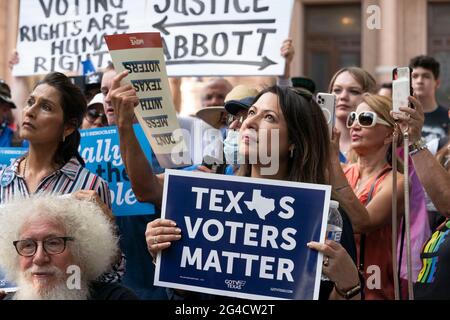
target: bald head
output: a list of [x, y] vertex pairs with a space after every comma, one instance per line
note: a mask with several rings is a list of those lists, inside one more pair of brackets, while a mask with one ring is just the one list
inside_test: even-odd
[[231, 90], [232, 86], [226, 79], [220, 78], [214, 78], [207, 82], [201, 93], [201, 100], [202, 108], [206, 107], [215, 106], [224, 106], [224, 100], [226, 96]]

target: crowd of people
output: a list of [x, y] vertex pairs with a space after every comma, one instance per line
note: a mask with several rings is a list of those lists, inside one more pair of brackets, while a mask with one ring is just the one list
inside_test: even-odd
[[[335, 127], [331, 136], [323, 112], [316, 102], [314, 80], [302, 77], [291, 78], [290, 65], [295, 55], [291, 39], [282, 43], [281, 54], [286, 60], [285, 74], [277, 79], [277, 83], [262, 90], [246, 85], [233, 86], [224, 78], [215, 78], [206, 83], [201, 93], [200, 109], [195, 116], [178, 116], [180, 126], [191, 132], [195, 126], [204, 130], [216, 130], [221, 138], [220, 150], [226, 160], [225, 165], [214, 167], [204, 165], [202, 149], [191, 167], [180, 169], [247, 177], [332, 185], [332, 199], [338, 201], [343, 224], [341, 241], [310, 242], [307, 247], [324, 254], [323, 273], [328, 280], [321, 280], [320, 299], [395, 299], [395, 281], [400, 283], [401, 298], [406, 299], [408, 295], [406, 260], [404, 179], [410, 180], [411, 249], [415, 299], [449, 299], [447, 266], [450, 243], [447, 237], [450, 227], [450, 146], [449, 135], [450, 111], [436, 102], [436, 91], [439, 85], [439, 63], [430, 56], [419, 56], [411, 59], [413, 95], [409, 105], [394, 113], [392, 109], [392, 85], [377, 84], [375, 78], [364, 69], [354, 66], [338, 70], [330, 81], [328, 91], [336, 96]], [[25, 106], [17, 106], [11, 99], [11, 90], [5, 82], [0, 83], [1, 128], [0, 147], [27, 145], [28, 151], [0, 173], [0, 268], [19, 289], [14, 293], [0, 293], [6, 299], [215, 299], [210, 295], [159, 287], [153, 284], [155, 269], [154, 260], [159, 252], [170, 249], [171, 244], [183, 237], [176, 221], [160, 218], [164, 183], [163, 170], [154, 158], [149, 163], [132, 128], [137, 121], [134, 109], [140, 101], [131, 85], [124, 85], [128, 72], [118, 73], [110, 63], [95, 87], [80, 89], [65, 75], [55, 72], [48, 74], [28, 94]], [[155, 215], [113, 216], [108, 185], [102, 178], [87, 170], [79, 153], [80, 129], [98, 128], [117, 125], [121, 156], [135, 196], [139, 201], [155, 204]], [[278, 164], [276, 172], [268, 174], [267, 165], [258, 157], [259, 147], [276, 151]], [[405, 176], [401, 154], [402, 136], [406, 131], [409, 136], [409, 177]], [[72, 275], [65, 270], [72, 265], [79, 266], [82, 277], [77, 290], [68, 290]], [[398, 239], [392, 239], [393, 197], [396, 205]], [[20, 108], [23, 120], [16, 127], [11, 112], [11, 108]], [[277, 131], [278, 141], [254, 139]], [[398, 248], [397, 258], [393, 257], [393, 240]], [[400, 150], [392, 150], [394, 139]]]

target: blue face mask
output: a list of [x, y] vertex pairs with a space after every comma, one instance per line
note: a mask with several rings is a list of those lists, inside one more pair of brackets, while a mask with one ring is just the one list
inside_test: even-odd
[[238, 140], [239, 136], [239, 131], [229, 129], [226, 137], [223, 143], [224, 147], [225, 148], [223, 148], [226, 161], [227, 164], [237, 164], [238, 162], [239, 148]]

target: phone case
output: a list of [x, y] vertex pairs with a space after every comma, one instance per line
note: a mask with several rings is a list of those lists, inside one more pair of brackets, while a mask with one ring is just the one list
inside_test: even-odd
[[410, 95], [411, 97], [413, 93], [411, 77], [412, 72], [411, 68], [407, 67], [397, 68], [393, 69], [392, 84], [392, 88], [393, 112], [399, 112], [399, 106], [410, 106], [408, 98]]
[[336, 97], [334, 94], [324, 93], [319, 92], [316, 97], [316, 101], [321, 108], [324, 114], [329, 129], [330, 137], [335, 123], [335, 103]]

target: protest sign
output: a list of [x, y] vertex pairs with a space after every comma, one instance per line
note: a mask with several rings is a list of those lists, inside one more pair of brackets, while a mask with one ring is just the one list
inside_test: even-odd
[[[96, 129], [80, 130], [81, 140], [79, 150], [80, 154], [85, 161], [87, 169], [101, 177], [108, 183], [111, 193], [112, 210], [115, 216], [146, 215], [155, 213], [154, 206], [148, 203], [142, 203], [138, 202], [134, 194], [121, 157], [117, 127], [105, 127]], [[151, 162], [151, 150], [147, 140], [140, 126], [136, 124], [134, 129], [139, 142], [149, 162]]]
[[144, 22], [145, 12], [144, 8], [146, 1], [142, 0], [75, 0], [71, 1], [65, 0], [21, 0], [17, 47], [20, 57], [20, 63], [14, 67], [13, 72], [14, 76], [21, 76], [37, 74], [45, 74], [52, 71], [68, 72], [81, 70], [81, 60], [86, 60], [89, 54], [95, 68], [105, 67], [110, 59], [103, 37], [106, 34], [124, 33], [143, 28], [139, 24]]
[[318, 299], [322, 262], [322, 255], [306, 246], [309, 241], [324, 242], [331, 190], [330, 186], [232, 176], [216, 175], [201, 173], [166, 170], [162, 208], [162, 218], [174, 220], [181, 231], [182, 238], [158, 255], [157, 260], [154, 285], [220, 295], [251, 299]]
[[161, 166], [167, 168], [190, 165], [190, 160], [186, 163], [174, 163], [172, 155], [182, 152], [188, 152], [176, 115], [172, 99], [164, 61], [162, 42], [159, 33], [134, 33], [130, 34], [105, 36], [106, 41], [117, 72], [128, 70], [129, 74], [123, 81], [131, 84], [139, 99], [139, 104], [135, 109], [136, 116], [148, 139]]
[[281, 75], [284, 71], [284, 60], [280, 55], [280, 48], [284, 39], [288, 38], [293, 4], [293, 0], [211, 0], [39, 0], [21, 0], [17, 49], [21, 58], [19, 63], [12, 71], [17, 76], [43, 74], [53, 71], [80, 71], [81, 62], [90, 57], [96, 69], [105, 67], [110, 59], [103, 39], [104, 35], [138, 32], [161, 32], [163, 40], [169, 76], [268, 75]]
[[12, 283], [8, 281], [7, 280], [1, 269], [0, 270], [0, 291], [3, 291], [7, 293], [17, 291], [17, 287]]
[[[112, 212], [117, 216], [142, 215], [154, 214], [155, 210], [152, 204], [138, 202], [134, 194], [121, 157], [118, 132], [116, 127], [105, 127], [93, 129], [80, 130], [81, 138], [79, 150], [80, 154], [85, 161], [87, 169], [101, 177], [107, 182], [111, 192]], [[19, 157], [27, 152], [27, 148], [0, 148], [0, 170], [10, 165]], [[142, 149], [150, 163], [152, 162], [151, 148], [140, 126], [136, 124], [134, 130]]]
[[[26, 153], [27, 149], [25, 148], [0, 148], [0, 171], [9, 166], [19, 157]], [[4, 274], [0, 268], [0, 291], [4, 291], [7, 293], [16, 291], [16, 286], [12, 283], [7, 281]]]
[[216, 1], [198, 0], [194, 1], [178, 0], [159, 0], [150, 2], [148, 19], [155, 30], [161, 32], [165, 45], [166, 62], [169, 76], [222, 75], [283, 75], [285, 62], [280, 53], [281, 43], [288, 38], [293, 4], [293, 0], [254, 0]]
[[8, 166], [12, 165], [15, 160], [27, 152], [27, 148], [17, 148], [12, 147], [8, 148], [0, 148], [0, 171], [7, 167]]

